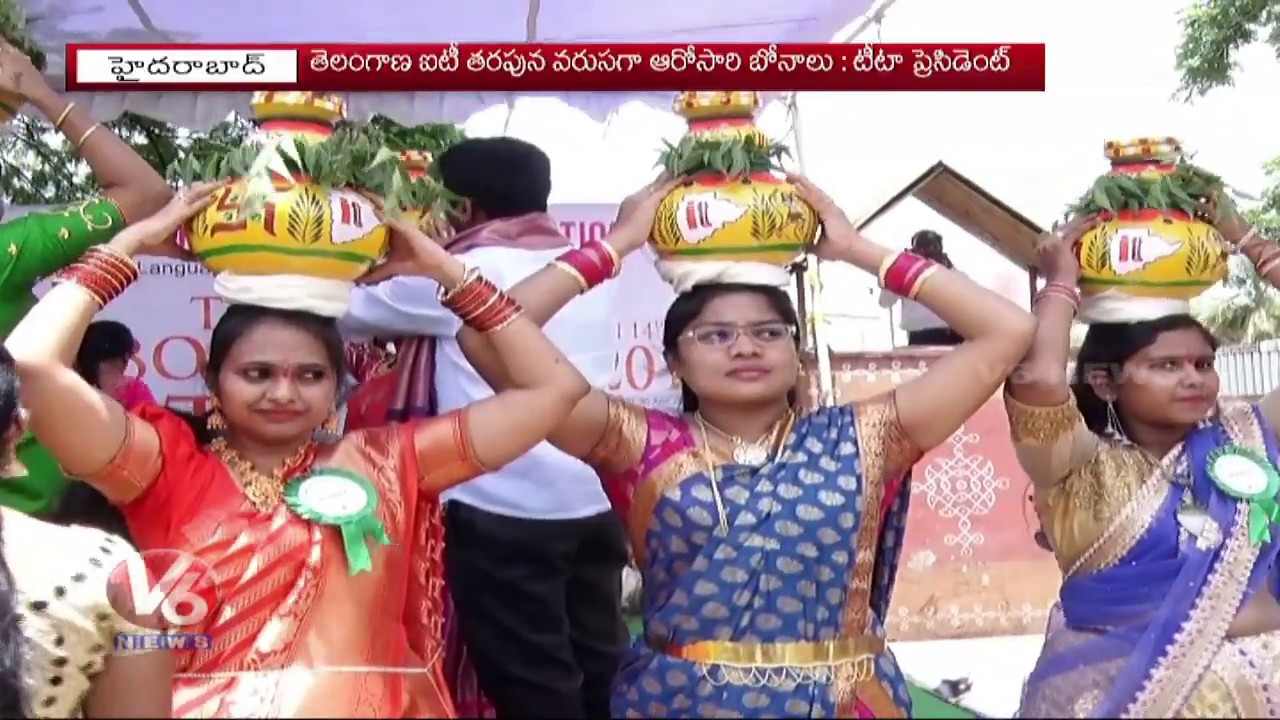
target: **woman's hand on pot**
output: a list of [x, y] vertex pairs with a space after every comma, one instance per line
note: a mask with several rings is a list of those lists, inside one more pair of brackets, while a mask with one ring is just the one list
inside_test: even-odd
[[664, 198], [669, 194], [682, 182], [683, 178], [671, 178], [664, 172], [651, 182], [625, 198], [620, 205], [617, 217], [607, 239], [610, 244], [622, 255], [635, 251], [644, 245], [651, 235], [658, 207]]
[[0, 91], [17, 95], [27, 100], [37, 93], [50, 91], [50, 89], [42, 74], [34, 65], [28, 56], [7, 42], [0, 40]]
[[443, 219], [427, 216], [417, 223], [403, 216], [392, 218], [379, 214], [379, 219], [388, 227], [389, 235], [388, 251], [383, 261], [356, 281], [361, 284], [375, 284], [396, 276], [423, 276], [434, 277], [438, 269], [448, 262], [456, 262], [444, 246], [451, 229]]
[[212, 181], [193, 185], [178, 191], [162, 209], [153, 215], [126, 227], [110, 243], [113, 247], [131, 254], [138, 252], [146, 253], [146, 248], [158, 248], [174, 242], [179, 227], [184, 225], [196, 214], [214, 202], [218, 192], [227, 185], [227, 181]]
[[799, 197], [815, 211], [821, 223], [822, 231], [815, 252], [819, 259], [845, 261], [850, 257], [850, 249], [859, 243], [866, 242], [857, 229], [844, 212], [829, 195], [814, 184], [806, 177], [797, 173], [788, 173], [787, 178], [794, 186]]
[[1238, 249], [1252, 230], [1253, 226], [1239, 211], [1235, 204], [1230, 202], [1224, 203], [1220, 201], [1219, 196], [1215, 193], [1208, 198], [1200, 207], [1200, 214], [1215, 227], [1229, 245]]
[[1056, 223], [1051, 232], [1043, 235], [1036, 248], [1040, 259], [1040, 271], [1047, 281], [1068, 284], [1075, 287], [1079, 278], [1079, 246], [1084, 235], [1105, 220], [1101, 214], [1075, 216], [1065, 223]]

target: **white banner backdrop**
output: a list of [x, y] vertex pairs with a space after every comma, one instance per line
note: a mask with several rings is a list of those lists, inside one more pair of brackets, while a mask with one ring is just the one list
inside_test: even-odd
[[[140, 260], [142, 279], [101, 313], [98, 318], [120, 320], [131, 328], [140, 346], [132, 362], [132, 374], [147, 383], [159, 402], [187, 411], [204, 412], [208, 398], [200, 372], [206, 357], [210, 333], [225, 307], [212, 290], [212, 275], [200, 264], [143, 256]], [[615, 373], [609, 390], [650, 406], [675, 409], [680, 399], [661, 354], [662, 320], [674, 294], [658, 275], [647, 251], [629, 255], [618, 280]], [[560, 223], [563, 232], [574, 244], [604, 238], [616, 214], [616, 205], [554, 205], [550, 212]], [[9, 219], [23, 212], [14, 207]]]

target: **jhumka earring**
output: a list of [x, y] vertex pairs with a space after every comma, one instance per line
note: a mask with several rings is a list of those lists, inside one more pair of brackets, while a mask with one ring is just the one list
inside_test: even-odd
[[1121, 423], [1113, 400], [1106, 401], [1106, 424], [1105, 428], [1106, 434], [1115, 440], [1124, 443], [1130, 442]]
[[227, 425], [224, 417], [220, 411], [220, 405], [216, 397], [211, 399], [212, 409], [206, 419], [206, 427], [212, 433], [217, 434], [227, 429]]
[[334, 441], [341, 438], [342, 434], [341, 421], [339, 411], [335, 408], [329, 415], [318, 430], [318, 434], [325, 440]]

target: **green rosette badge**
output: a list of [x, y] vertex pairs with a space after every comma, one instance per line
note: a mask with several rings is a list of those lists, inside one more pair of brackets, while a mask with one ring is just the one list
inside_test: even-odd
[[372, 540], [382, 545], [391, 545], [391, 540], [377, 514], [377, 491], [368, 480], [352, 472], [335, 468], [318, 468], [291, 481], [285, 491], [285, 502], [300, 517], [320, 524], [336, 526], [341, 532], [350, 575], [372, 570], [372, 559], [367, 541]]
[[1280, 508], [1277, 504], [1277, 494], [1280, 490], [1280, 473], [1266, 457], [1248, 448], [1236, 444], [1213, 450], [1208, 459], [1208, 470], [1210, 477], [1225, 494], [1249, 504], [1249, 529], [1250, 539], [1255, 545], [1272, 540], [1272, 528], [1280, 519]]

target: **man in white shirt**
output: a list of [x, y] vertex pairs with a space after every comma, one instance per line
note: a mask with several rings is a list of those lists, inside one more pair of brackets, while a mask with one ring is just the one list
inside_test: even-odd
[[[445, 564], [447, 583], [464, 641], [481, 689], [500, 717], [607, 718], [610, 687], [628, 642], [621, 614], [621, 574], [628, 557], [624, 533], [592, 468], [544, 443], [512, 463], [445, 493]], [[468, 265], [505, 290], [550, 263], [571, 246], [546, 212], [551, 182], [549, 158], [534, 145], [510, 138], [471, 139], [448, 149], [435, 163], [444, 185], [464, 200], [452, 223], [458, 232], [448, 246]], [[438, 303], [435, 283], [422, 278], [399, 277], [355, 291], [348, 315], [340, 325], [352, 337], [432, 335], [438, 341], [433, 379], [438, 413], [444, 413], [490, 396], [493, 392], [465, 359], [455, 338], [460, 326], [458, 318]], [[570, 302], [543, 329], [592, 384], [604, 387], [613, 372], [615, 337], [613, 284], [607, 283]]]
[[[963, 337], [950, 328], [943, 320], [923, 305], [897, 295], [886, 289], [880, 293], [879, 302], [881, 307], [889, 309], [900, 302], [899, 325], [908, 335], [908, 346], [948, 346], [959, 345], [964, 341]], [[932, 230], [923, 230], [916, 233], [911, 240], [911, 251], [953, 269], [953, 264], [944, 251], [940, 235]]]

